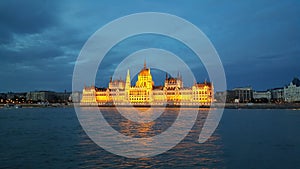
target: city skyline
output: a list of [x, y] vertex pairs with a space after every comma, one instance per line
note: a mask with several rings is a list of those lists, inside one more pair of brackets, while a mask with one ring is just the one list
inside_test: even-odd
[[[300, 24], [299, 16], [300, 12], [300, 1], [258, 1], [229, 3], [216, 1], [191, 1], [183, 2], [166, 1], [162, 2], [156, 1], [133, 1], [129, 2], [115, 1], [106, 1], [87, 3], [76, 3], [68, 1], [51, 2], [31, 1], [22, 2], [16, 1], [1, 1], [0, 6], [1, 27], [0, 32], [0, 44], [1, 68], [0, 77], [3, 81], [0, 85], [0, 92], [21, 92], [38, 90], [71, 91], [73, 70], [76, 59], [84, 43], [94, 32], [109, 22], [122, 16], [138, 12], [152, 11], [169, 13], [183, 18], [194, 24], [206, 34], [215, 47], [222, 61], [226, 74], [228, 89], [244, 86], [251, 86], [257, 90], [264, 90], [283, 86], [289, 84], [292, 79], [300, 76], [299, 58], [300, 50], [300, 36], [299, 32]], [[109, 83], [109, 78], [118, 64], [127, 56], [133, 52], [144, 48], [157, 47], [173, 52], [182, 58], [192, 69], [198, 81], [210, 80], [201, 62], [196, 60], [192, 52], [185, 46], [174, 40], [159, 36], [151, 35], [129, 37], [112, 48], [103, 61], [101, 68], [96, 79], [96, 86], [104, 86]], [[160, 77], [161, 72], [153, 70], [154, 77]], [[161, 78], [153, 81], [161, 82]]]

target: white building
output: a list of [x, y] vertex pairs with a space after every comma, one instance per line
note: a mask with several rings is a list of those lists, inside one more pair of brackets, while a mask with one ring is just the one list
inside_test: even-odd
[[256, 99], [261, 99], [265, 98], [269, 100], [270, 102], [271, 96], [271, 92], [269, 91], [254, 91], [253, 94], [253, 98]]
[[72, 97], [68, 100], [72, 100], [73, 103], [80, 103], [81, 97], [82, 99], [82, 92], [75, 91], [74, 93], [73, 91], [70, 97]]
[[284, 97], [286, 102], [293, 102], [300, 101], [300, 88], [299, 79], [295, 78], [288, 86], [284, 87]]

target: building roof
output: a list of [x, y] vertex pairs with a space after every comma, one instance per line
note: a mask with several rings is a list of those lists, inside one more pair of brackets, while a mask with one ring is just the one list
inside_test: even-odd
[[271, 91], [267, 90], [265, 91], [254, 91], [254, 93], [266, 93]]
[[153, 86], [153, 90], [163, 90], [163, 86]]
[[149, 70], [151, 69], [145, 68], [141, 70], [139, 74], [141, 76], [150, 76], [151, 75]]
[[96, 88], [96, 91], [106, 91], [108, 89], [106, 88]]
[[292, 84], [297, 86], [298, 88], [300, 85], [300, 80], [296, 77], [292, 80]]
[[252, 90], [252, 87], [248, 86], [250, 87], [238, 87], [231, 90]]
[[195, 86], [200, 87], [208, 86], [212, 86], [212, 83], [208, 82], [203, 82], [205, 83], [196, 83]]
[[178, 78], [170, 77], [166, 80], [171, 82], [173, 82], [171, 81], [175, 82], [179, 79]]
[[114, 80], [110, 83], [114, 84], [125, 83], [125, 81], [118, 79], [119, 80]]

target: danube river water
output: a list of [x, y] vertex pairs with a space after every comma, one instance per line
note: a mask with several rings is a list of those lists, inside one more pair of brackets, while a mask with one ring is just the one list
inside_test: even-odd
[[[95, 144], [86, 134], [79, 123], [75, 112], [73, 108], [24, 108], [22, 109], [0, 109], [0, 168], [120, 168], [125, 168], [129, 167], [140, 168], [238, 168], [299, 168], [300, 164], [300, 110], [296, 110], [256, 109], [226, 109], [218, 127], [212, 136], [207, 142], [200, 144], [197, 141], [204, 120], [207, 114], [207, 110], [200, 110], [197, 121], [188, 136], [179, 144], [170, 150], [164, 153], [153, 157], [133, 159], [118, 156], [110, 153]], [[140, 125], [129, 121], [121, 117], [114, 108], [106, 108], [103, 112], [106, 119], [110, 122], [111, 126], [123, 134], [135, 137], [149, 137], [161, 133], [171, 125], [176, 117], [178, 112], [174, 109], [166, 109], [162, 116], [148, 125]]]

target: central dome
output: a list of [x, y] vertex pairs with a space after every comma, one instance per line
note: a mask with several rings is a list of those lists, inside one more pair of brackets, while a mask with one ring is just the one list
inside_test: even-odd
[[144, 66], [142, 70], [139, 72], [138, 77], [138, 81], [136, 82], [136, 86], [139, 87], [145, 88], [152, 89], [153, 85], [154, 87], [154, 82], [152, 80], [152, 76], [150, 70], [151, 69], [146, 67], [146, 62], [144, 62]]
[[146, 69], [141, 70], [139, 74], [141, 76], [149, 76], [150, 75], [150, 71], [147, 67]]

